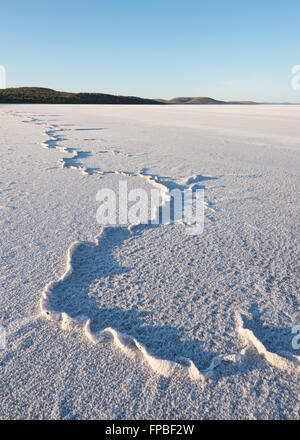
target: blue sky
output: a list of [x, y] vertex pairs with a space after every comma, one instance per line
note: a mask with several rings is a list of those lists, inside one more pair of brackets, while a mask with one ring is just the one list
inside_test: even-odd
[[289, 101], [300, 102], [300, 92], [291, 88], [291, 67], [300, 63], [300, 1], [259, 0], [138, 0], [60, 0], [16, 0], [0, 1], [1, 24], [0, 29], [0, 64], [7, 69], [7, 87], [38, 86], [70, 91], [93, 91], [118, 94], [168, 98], [176, 96], [209, 96], [221, 99], [249, 99], [263, 101]]

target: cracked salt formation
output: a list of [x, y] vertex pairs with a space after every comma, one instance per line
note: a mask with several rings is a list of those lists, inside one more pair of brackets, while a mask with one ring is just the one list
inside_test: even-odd
[[[84, 245], [79, 242], [74, 242], [67, 251], [66, 271], [60, 279], [49, 284], [44, 289], [40, 303], [41, 314], [51, 321], [59, 322], [63, 330], [83, 329], [86, 336], [91, 343], [98, 344], [109, 337], [117, 347], [130, 357], [137, 357], [148, 364], [153, 371], [166, 377], [170, 377], [176, 368], [183, 369], [192, 380], [201, 381], [211, 376], [216, 368], [223, 362], [229, 362], [236, 363], [241, 365], [249, 353], [254, 353], [261, 357], [267, 364], [282, 370], [294, 369], [300, 372], [300, 357], [287, 352], [284, 357], [268, 351], [251, 330], [244, 328], [242, 319], [240, 315], [236, 315], [237, 333], [246, 346], [239, 352], [225, 355], [215, 356], [208, 367], [200, 372], [191, 359], [182, 358], [176, 362], [158, 358], [150, 354], [145, 346], [141, 344], [134, 338], [124, 334], [111, 327], [105, 329], [95, 334], [91, 330], [91, 322], [89, 318], [81, 315], [72, 319], [65, 311], [59, 312], [51, 309], [49, 302], [51, 295], [55, 295], [55, 287], [63, 283], [73, 273], [72, 256], [78, 247]], [[44, 147], [71, 154], [71, 158], [63, 158], [58, 161], [62, 168], [74, 169], [88, 175], [99, 174], [104, 175], [101, 171], [90, 172], [85, 168], [74, 164], [84, 154], [76, 150], [60, 146], [61, 137], [58, 133], [62, 131], [57, 124], [47, 124], [49, 129], [41, 133], [50, 139], [40, 144]], [[164, 178], [154, 175], [145, 174], [143, 169], [136, 173], [114, 170], [106, 172], [128, 177], [137, 177], [145, 180], [151, 186], [161, 191], [162, 197], [161, 205], [155, 209], [154, 217], [148, 221], [155, 220], [160, 208], [170, 201], [170, 188], [164, 182]], [[193, 189], [201, 182], [212, 178], [197, 174], [188, 177], [182, 178], [178, 185], [182, 190]], [[102, 238], [110, 228], [103, 228], [100, 233], [91, 244], [100, 247]], [[34, 118], [28, 118], [30, 122], [42, 125], [44, 121]], [[134, 233], [134, 228], [138, 225], [129, 225], [127, 230]], [[111, 150], [113, 156], [121, 153], [117, 150]], [[176, 182], [172, 182], [172, 188], [176, 187]], [[207, 209], [215, 210], [206, 204]]]

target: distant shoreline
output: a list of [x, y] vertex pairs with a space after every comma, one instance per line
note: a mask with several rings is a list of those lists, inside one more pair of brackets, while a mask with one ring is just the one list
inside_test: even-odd
[[97, 93], [77, 93], [57, 91], [48, 88], [30, 87], [22, 87], [16, 88], [0, 89], [0, 104], [62, 104], [77, 105], [84, 104], [97, 105], [101, 104], [110, 105], [195, 105], [300, 105], [299, 103], [275, 103], [247, 101], [226, 101], [218, 100], [208, 97], [177, 97], [169, 100], [161, 99], [150, 99], [132, 96], [125, 96]]

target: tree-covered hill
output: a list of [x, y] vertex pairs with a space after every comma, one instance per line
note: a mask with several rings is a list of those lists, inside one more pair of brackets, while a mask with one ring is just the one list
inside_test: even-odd
[[155, 100], [139, 98], [140, 97], [109, 95], [111, 94], [91, 93], [73, 93], [56, 91], [51, 89], [31, 87], [23, 87], [19, 88], [9, 88], [0, 90], [0, 103], [34, 103], [57, 104], [163, 104], [160, 102]]

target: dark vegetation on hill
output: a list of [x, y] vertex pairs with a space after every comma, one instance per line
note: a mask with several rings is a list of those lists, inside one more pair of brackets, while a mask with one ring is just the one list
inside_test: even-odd
[[147, 99], [136, 97], [119, 96], [106, 94], [94, 93], [77, 93], [61, 92], [45, 88], [24, 87], [20, 88], [12, 88], [0, 90], [0, 103], [30, 103], [65, 104], [163, 104], [155, 100]]

